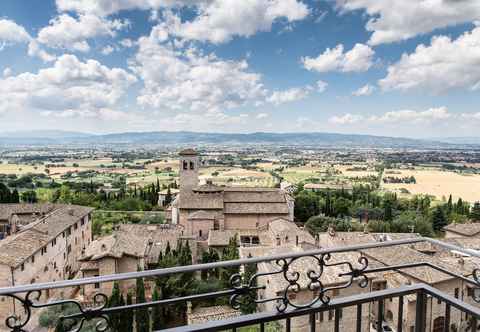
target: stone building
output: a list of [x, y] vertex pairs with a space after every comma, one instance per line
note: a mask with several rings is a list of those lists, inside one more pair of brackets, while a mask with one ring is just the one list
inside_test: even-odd
[[[470, 258], [453, 251], [429, 244], [420, 243], [412, 245], [400, 245], [389, 247], [365, 249], [357, 251], [369, 260], [369, 266], [388, 266], [422, 262], [429, 263], [449, 271], [453, 271], [465, 277], [471, 276], [473, 269], [479, 265], [478, 259]], [[377, 282], [380, 286], [378, 289], [394, 288], [415, 283], [423, 283], [436, 288], [443, 292], [470, 304], [478, 306], [470, 296], [475, 291], [468, 284], [457, 278], [425, 266], [400, 269], [398, 272], [390, 271], [379, 274]], [[319, 244], [325, 248], [370, 243], [412, 238], [419, 235], [407, 233], [402, 234], [396, 233], [383, 234], [355, 232], [328, 232], [319, 234]], [[445, 319], [445, 303], [429, 297], [427, 298], [426, 325], [427, 331], [442, 332]], [[405, 296], [402, 326], [404, 331], [414, 331], [416, 300], [416, 296]], [[396, 328], [398, 315], [399, 305], [398, 299], [393, 299], [389, 301], [385, 301], [383, 311], [385, 320], [389, 326]], [[452, 330], [460, 331], [461, 327], [467, 324], [467, 317], [456, 310], [451, 312], [451, 325]], [[480, 238], [472, 239], [461, 238], [448, 240], [454, 244], [469, 249], [480, 247]], [[371, 315], [375, 315], [378, 310], [374, 310]]]
[[282, 218], [293, 221], [293, 214], [294, 202], [292, 197], [283, 190], [274, 188], [228, 187], [217, 186], [209, 182], [200, 186], [198, 176], [200, 164], [199, 158], [195, 150], [187, 149], [180, 152], [180, 191], [176, 198], [171, 205], [171, 211], [167, 214], [170, 223], [182, 225], [185, 229], [187, 235], [195, 237], [201, 240], [207, 240], [211, 230], [254, 230], [265, 226], [275, 219]]
[[458, 238], [464, 238], [475, 237], [475, 238], [480, 236], [480, 223], [467, 223], [459, 224], [453, 223], [444, 227], [443, 230], [445, 233], [445, 239]]
[[[134, 272], [139, 268], [141, 269], [154, 268], [159, 258], [160, 253], [165, 251], [168, 243], [172, 248], [176, 248], [178, 241], [188, 241], [193, 253], [196, 253], [196, 242], [192, 241], [188, 238], [183, 236], [184, 231], [182, 226], [176, 225], [165, 225], [161, 224], [157, 225], [141, 224], [120, 224], [111, 235], [105, 236], [97, 239], [91, 243], [80, 258], [82, 277], [91, 277], [121, 273]], [[84, 285], [82, 295], [86, 301], [91, 300], [94, 295], [99, 292], [110, 295], [113, 287], [113, 282], [107, 283]], [[135, 280], [119, 281], [120, 290], [125, 294], [130, 290], [135, 288]], [[194, 254], [193, 261], [197, 260]]]
[[41, 218], [50, 212], [54, 210], [57, 205], [53, 204], [1, 204], [0, 213], [0, 239], [2, 239], [21, 230], [25, 226]]
[[[92, 240], [91, 225], [91, 213], [93, 209], [88, 207], [69, 205], [28, 206], [27, 204], [19, 204], [18, 206], [8, 205], [7, 209], [18, 211], [43, 211], [45, 215], [37, 215], [34, 220], [24, 226], [14, 234], [0, 241], [0, 287], [7, 287], [17, 285], [46, 282], [52, 282], [67, 279], [76, 275], [79, 270], [79, 264], [78, 259]], [[0, 319], [5, 319], [6, 315], [10, 314], [19, 309], [18, 303], [15, 305], [12, 299], [1, 297], [0, 302]], [[47, 299], [54, 295], [47, 290], [42, 295], [42, 299]], [[0, 204], [0, 210], [5, 211], [4, 206]]]

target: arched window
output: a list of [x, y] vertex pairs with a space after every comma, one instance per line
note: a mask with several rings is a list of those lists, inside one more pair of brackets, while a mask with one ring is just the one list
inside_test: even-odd
[[194, 167], [194, 162], [192, 161], [190, 161], [190, 170], [194, 170], [195, 166]]
[[188, 162], [187, 161], [183, 161], [183, 169], [186, 170], [188, 169]]

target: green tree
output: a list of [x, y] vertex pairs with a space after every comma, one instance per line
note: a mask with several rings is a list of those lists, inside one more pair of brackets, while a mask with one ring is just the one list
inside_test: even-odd
[[[109, 299], [108, 304], [109, 307], [116, 307], [121, 305], [121, 297], [120, 288], [118, 282], [114, 282], [112, 293]], [[121, 318], [122, 314], [120, 313], [115, 313], [111, 315], [110, 316], [110, 321], [113, 331], [120, 331], [122, 324]]]
[[432, 214], [432, 224], [433, 228], [435, 231], [439, 231], [448, 224], [448, 221], [443, 208], [442, 206], [437, 206], [434, 210]]
[[[122, 328], [121, 332], [129, 332], [133, 331], [134, 321], [134, 312], [130, 310], [128, 310], [122, 314]], [[133, 303], [133, 297], [131, 292], [128, 292], [126, 302], [127, 305], [132, 305]]]
[[305, 222], [312, 216], [318, 215], [320, 211], [319, 206], [319, 199], [315, 193], [310, 192], [306, 191], [301, 191], [295, 198], [295, 202], [294, 213], [297, 220], [301, 222]]
[[[150, 328], [150, 317], [148, 308], [142, 308], [136, 310], [135, 314], [136, 330], [138, 332], [149, 332]], [[143, 278], [137, 278], [136, 283], [136, 302], [137, 304], [146, 302], [145, 289]], [[140, 267], [138, 267], [137, 271], [141, 271]]]
[[[165, 320], [163, 314], [163, 308], [160, 306], [155, 306], [153, 307], [152, 316], [152, 327], [153, 331], [156, 331], [165, 328], [164, 324]], [[152, 296], [152, 301], [158, 301], [161, 299], [160, 294], [158, 287], [155, 287]]]

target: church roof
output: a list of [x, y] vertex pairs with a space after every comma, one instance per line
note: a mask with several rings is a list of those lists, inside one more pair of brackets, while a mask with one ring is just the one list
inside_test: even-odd
[[196, 151], [196, 150], [190, 148], [186, 148], [188, 149], [185, 149], [179, 152], [179, 155], [184, 156], [194, 156], [199, 154]]
[[199, 210], [200, 211], [196, 211], [189, 214], [188, 217], [189, 220], [211, 220], [215, 219], [218, 215], [217, 213], [211, 211]]
[[201, 210], [216, 209], [221, 210], [224, 206], [223, 197], [223, 193], [211, 193], [207, 194], [199, 193], [195, 193], [186, 191], [180, 193], [179, 208], [182, 209], [193, 209]]

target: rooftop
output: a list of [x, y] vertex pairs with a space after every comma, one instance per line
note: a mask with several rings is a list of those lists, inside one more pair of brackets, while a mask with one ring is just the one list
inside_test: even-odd
[[443, 228], [444, 231], [447, 231], [459, 234], [459, 235], [468, 236], [472, 236], [476, 235], [480, 233], [480, 223], [467, 223], [461, 224], [457, 223], [453, 223], [448, 225]]

